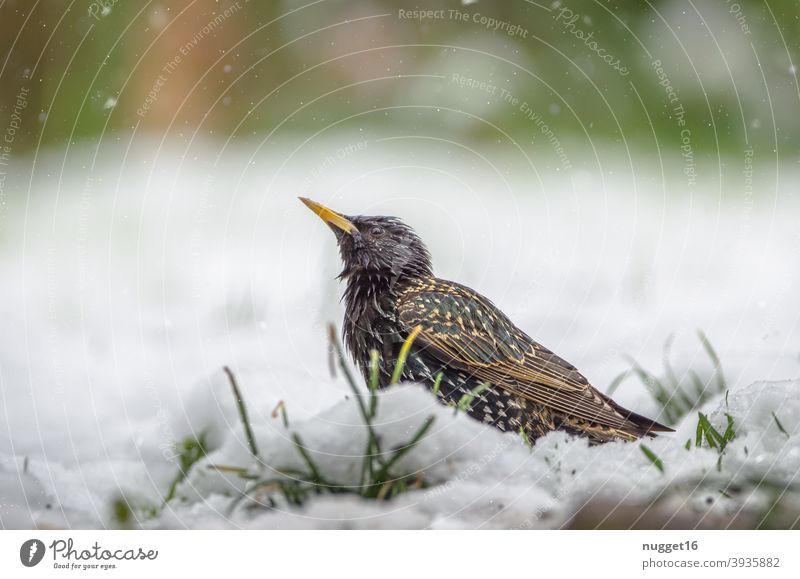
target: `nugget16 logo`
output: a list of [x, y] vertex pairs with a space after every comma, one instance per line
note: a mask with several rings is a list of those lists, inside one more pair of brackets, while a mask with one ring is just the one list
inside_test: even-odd
[[23, 543], [20, 549], [20, 559], [23, 565], [27, 567], [33, 567], [40, 563], [45, 554], [45, 546], [43, 542], [37, 539], [30, 539]]

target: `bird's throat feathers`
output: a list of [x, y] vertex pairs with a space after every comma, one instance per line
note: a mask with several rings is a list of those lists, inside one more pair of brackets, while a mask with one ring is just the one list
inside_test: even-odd
[[358, 268], [344, 270], [339, 278], [346, 281], [346, 287], [343, 297], [346, 309], [346, 314], [350, 317], [354, 316], [358, 317], [368, 308], [374, 309], [376, 314], [380, 315], [389, 314], [381, 304], [386, 298], [394, 298], [399, 293], [402, 279], [389, 270], [377, 270]]
[[430, 254], [419, 236], [409, 227], [396, 218], [381, 216], [344, 216], [356, 229], [350, 233], [337, 233], [337, 241], [344, 266], [339, 278], [347, 283], [343, 298], [346, 310], [343, 331], [346, 345], [357, 360], [363, 372], [367, 375], [371, 349], [378, 350], [383, 360], [389, 363], [395, 355], [395, 346], [402, 344], [404, 337], [400, 334], [395, 311], [399, 295], [408, 287], [433, 277]]
[[419, 276], [410, 277], [398, 276], [387, 270], [355, 269], [343, 276], [347, 283], [343, 297], [345, 312], [343, 327], [343, 336], [346, 347], [352, 354], [365, 378], [369, 379], [369, 366], [370, 352], [375, 349], [380, 353], [381, 386], [389, 374], [388, 368], [393, 367], [396, 351], [402, 345], [404, 338], [398, 331], [396, 306], [399, 295], [411, 284], [421, 283], [426, 278]]

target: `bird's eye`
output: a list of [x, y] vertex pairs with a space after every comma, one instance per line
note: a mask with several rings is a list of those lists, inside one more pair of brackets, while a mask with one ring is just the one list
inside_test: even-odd
[[370, 229], [370, 235], [374, 237], [377, 237], [383, 235], [384, 231], [382, 227], [376, 226], [375, 226]]

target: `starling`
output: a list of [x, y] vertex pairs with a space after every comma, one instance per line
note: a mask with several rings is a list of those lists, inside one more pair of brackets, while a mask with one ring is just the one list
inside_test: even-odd
[[440, 375], [436, 395], [444, 404], [458, 404], [467, 396], [469, 416], [504, 431], [520, 432], [532, 440], [556, 429], [587, 437], [594, 443], [618, 439], [628, 440], [672, 429], [625, 409], [593, 387], [575, 367], [539, 344], [512, 323], [491, 301], [466, 286], [434, 277], [430, 254], [417, 234], [397, 218], [384, 216], [345, 216], [308, 199], [299, 199], [331, 227], [336, 237], [344, 267], [339, 277], [347, 283], [343, 298], [346, 309], [343, 331], [344, 342], [366, 381], [370, 378], [371, 350], [379, 352], [379, 386], [388, 386], [401, 348], [412, 332], [416, 332], [400, 379], [424, 384], [432, 390]]

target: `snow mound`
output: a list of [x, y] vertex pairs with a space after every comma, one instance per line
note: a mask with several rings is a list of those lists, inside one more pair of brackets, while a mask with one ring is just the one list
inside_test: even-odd
[[[719, 514], [768, 508], [767, 499], [753, 480], [765, 479], [789, 486], [800, 472], [800, 381], [756, 383], [732, 392], [713, 404], [708, 418], [722, 433], [728, 413], [734, 420], [736, 435], [721, 458], [716, 449], [695, 446], [696, 414], [689, 416], [675, 433], [636, 443], [617, 442], [590, 447], [586, 440], [555, 432], [539, 440], [530, 448], [518, 434], [497, 431], [439, 404], [419, 385], [403, 385], [380, 392], [374, 427], [384, 450], [404, 446], [430, 415], [435, 422], [418, 444], [399, 461], [395, 475], [420, 474], [429, 486], [406, 492], [389, 501], [364, 499], [352, 494], [315, 494], [298, 508], [280, 504], [273, 508], [230, 508], [247, 483], [235, 473], [214, 471], [209, 465], [255, 467], [240, 424], [230, 423], [221, 445], [193, 468], [188, 478], [179, 487], [176, 499], [152, 525], [163, 527], [357, 528], [551, 528], [566, 525], [575, 512], [600, 499], [617, 505], [644, 504], [662, 498], [675, 507]], [[304, 470], [304, 463], [290, 435], [297, 432], [319, 470], [329, 480], [344, 485], [358, 485], [367, 432], [355, 400], [350, 398], [311, 418], [284, 427], [280, 420], [253, 425], [264, 468], [264, 478], [272, 478], [277, 470]], [[639, 447], [644, 444], [663, 461], [663, 472], [656, 468]]]

